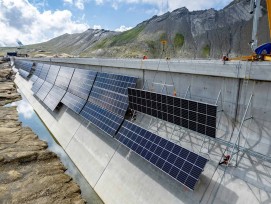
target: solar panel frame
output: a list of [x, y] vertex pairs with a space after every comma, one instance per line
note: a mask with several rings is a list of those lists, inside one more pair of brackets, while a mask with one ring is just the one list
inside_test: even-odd
[[74, 68], [68, 67], [61, 67], [59, 70], [57, 77], [55, 81], [55, 85], [63, 89], [63, 90], [67, 90], [73, 74], [74, 70]]
[[54, 84], [48, 83], [50, 82], [45, 81], [37, 92], [37, 93], [34, 94], [39, 98], [39, 99], [43, 101], [50, 91], [52, 89], [53, 85]]
[[75, 69], [71, 80], [68, 89], [68, 91], [73, 94], [82, 98], [83, 99], [87, 100], [89, 96], [91, 90], [95, 79], [97, 74], [97, 72], [95, 71], [84, 69]]
[[87, 100], [81, 98], [69, 92], [66, 92], [66, 93], [62, 99], [61, 102], [76, 113], [79, 114], [83, 108], [87, 101]]
[[98, 128], [107, 134], [113, 137], [116, 133], [120, 126], [123, 120], [123, 117], [119, 116], [96, 105], [89, 102], [87, 102], [84, 107], [80, 113], [80, 115], [84, 118], [89, 121]]
[[178, 145], [171, 142], [144, 129], [126, 120], [125, 120], [123, 124], [115, 137], [115, 139], [134, 151], [136, 153], [170, 176], [191, 190], [194, 190], [197, 181], [205, 166], [208, 161], [209, 160]]
[[54, 111], [59, 104], [62, 99], [64, 96], [66, 92], [66, 91], [57, 86], [53, 86], [52, 88], [47, 95], [43, 101], [46, 106], [52, 111]]
[[52, 84], [54, 84], [58, 75], [58, 74], [60, 67], [61, 66], [51, 65], [49, 69], [46, 77], [46, 81]]
[[181, 98], [174, 96], [170, 96], [166, 95], [133, 88], [128, 88], [128, 93], [129, 107], [133, 110], [141, 112], [166, 121], [189, 129], [202, 134], [215, 138], [216, 136], [216, 118], [217, 106], [215, 105]]

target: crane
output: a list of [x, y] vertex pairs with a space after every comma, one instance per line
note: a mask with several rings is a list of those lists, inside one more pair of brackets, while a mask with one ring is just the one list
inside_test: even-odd
[[[228, 60], [241, 60], [248, 61], [246, 60], [256, 61], [258, 60], [271, 61], [271, 43], [266, 43], [262, 45], [258, 46], [258, 28], [261, 10], [261, 0], [250, 0], [250, 14], [254, 14], [253, 21], [252, 38], [249, 44], [250, 44], [253, 54], [249, 56], [244, 56], [236, 58], [232, 58]], [[270, 40], [271, 38], [271, 0], [266, 0], [267, 7], [267, 11], [269, 26], [269, 30]]]

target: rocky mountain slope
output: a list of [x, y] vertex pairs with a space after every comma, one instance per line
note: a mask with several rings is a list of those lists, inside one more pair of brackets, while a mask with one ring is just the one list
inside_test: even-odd
[[[49, 51], [55, 53], [64, 53], [86, 57], [141, 57], [146, 54], [151, 58], [157, 58], [161, 57], [162, 49], [164, 56], [170, 57], [207, 58], [219, 58], [226, 53], [232, 56], [251, 54], [251, 50], [248, 44], [251, 39], [252, 21], [253, 15], [249, 14], [249, 2], [246, 0], [235, 0], [224, 8], [219, 11], [212, 9], [191, 12], [185, 8], [180, 8], [171, 12], [166, 13], [160, 16], [155, 16], [139, 24], [134, 28], [128, 31], [121, 33], [102, 30], [96, 30], [90, 29], [80, 34], [66, 34], [53, 39], [47, 42], [26, 47]], [[269, 38], [268, 22], [265, 1], [263, 1], [262, 7], [262, 15], [259, 27], [259, 43], [268, 42]], [[163, 46], [160, 40], [167, 40], [167, 44]]]

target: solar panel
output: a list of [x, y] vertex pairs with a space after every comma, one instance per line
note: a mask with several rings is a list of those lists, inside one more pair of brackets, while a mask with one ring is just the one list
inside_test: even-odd
[[80, 113], [80, 115], [89, 121], [97, 127], [106, 133], [112, 136], [114, 136], [119, 128], [121, 123], [123, 120], [123, 118], [112, 113], [95, 105], [88, 102], [87, 102], [83, 109]]
[[148, 91], [129, 88], [128, 90], [129, 104], [130, 108], [137, 111], [144, 113], [175, 124], [214, 138], [216, 137], [216, 118], [217, 106], [195, 101], [184, 99], [177, 97], [165, 95]]
[[22, 69], [19, 69], [19, 73], [22, 77], [26, 79], [29, 75], [30, 73]]
[[55, 84], [56, 85], [64, 90], [67, 90], [68, 87], [74, 71], [74, 68], [65, 67], [61, 67], [59, 71], [56, 79]]
[[90, 102], [100, 106], [110, 111], [119, 115], [124, 116], [127, 110], [128, 106], [128, 97], [125, 95], [119, 94], [114, 92], [99, 88], [100, 87], [93, 87], [88, 100]]
[[39, 63], [37, 63], [36, 66], [35, 71], [32, 77], [31, 76], [31, 81], [34, 82], [37, 80], [40, 75], [42, 70], [43, 64]]
[[39, 77], [40, 78], [44, 80], [45, 80], [49, 70], [50, 66], [49, 64], [44, 64], [43, 66], [40, 74]]
[[125, 120], [118, 133], [115, 138], [120, 142], [157, 167], [161, 170], [169, 175], [190, 189], [194, 190], [196, 184], [208, 160], [205, 158], [165, 139], [150, 132], [126, 120]]
[[109, 73], [98, 73], [95, 81], [94, 86], [96, 86], [105, 89], [122, 94], [127, 95], [127, 88], [129, 87], [134, 88], [136, 85], [137, 78], [135, 77], [126, 76], [113, 74]]
[[54, 111], [55, 109], [58, 105], [62, 99], [64, 95], [66, 92], [66, 91], [56, 86], [53, 86], [53, 87], [45, 98], [43, 102], [48, 106], [50, 110]]
[[54, 85], [48, 82], [46, 80], [42, 85], [38, 91], [35, 95], [41, 100], [43, 101], [53, 86]]
[[47, 81], [52, 84], [54, 84], [58, 74], [60, 67], [61, 66], [51, 65], [47, 75], [46, 77], [46, 81]]
[[82, 98], [83, 99], [87, 100], [92, 87], [94, 81], [96, 76], [97, 72], [89, 70], [81, 69], [75, 69], [74, 73], [71, 80], [70, 84], [68, 88], [68, 91], [75, 95], [76, 95]]
[[44, 82], [44, 81], [45, 80], [38, 78], [34, 84], [33, 85], [31, 89], [34, 93], [37, 93], [40, 88]]
[[16, 68], [21, 69], [29, 73], [30, 73], [33, 65], [33, 62], [25, 61], [17, 61], [16, 65], [15, 63]]
[[71, 93], [67, 92], [66, 93], [62, 99], [61, 102], [76, 113], [79, 114], [80, 112], [83, 108], [86, 102], [86, 100], [79, 97]]

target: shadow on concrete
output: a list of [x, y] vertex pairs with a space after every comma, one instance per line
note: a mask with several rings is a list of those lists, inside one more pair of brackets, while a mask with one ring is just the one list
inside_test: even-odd
[[[208, 185], [210, 181], [209, 177], [201, 175], [200, 180], [197, 184], [195, 190], [191, 191], [174, 179], [147, 161], [137, 154], [131, 151], [127, 148], [122, 145], [118, 149], [118, 153], [123, 156], [124, 159], [126, 159], [143, 172], [152, 179], [158, 184], [160, 185], [170, 193], [184, 203], [199, 203], [205, 189]], [[231, 203], [236, 203], [238, 198], [237, 194], [233, 190], [223, 187], [225, 186], [220, 186], [220, 189], [227, 195], [231, 195]], [[217, 185], [218, 182], [212, 181], [211, 185]]]

